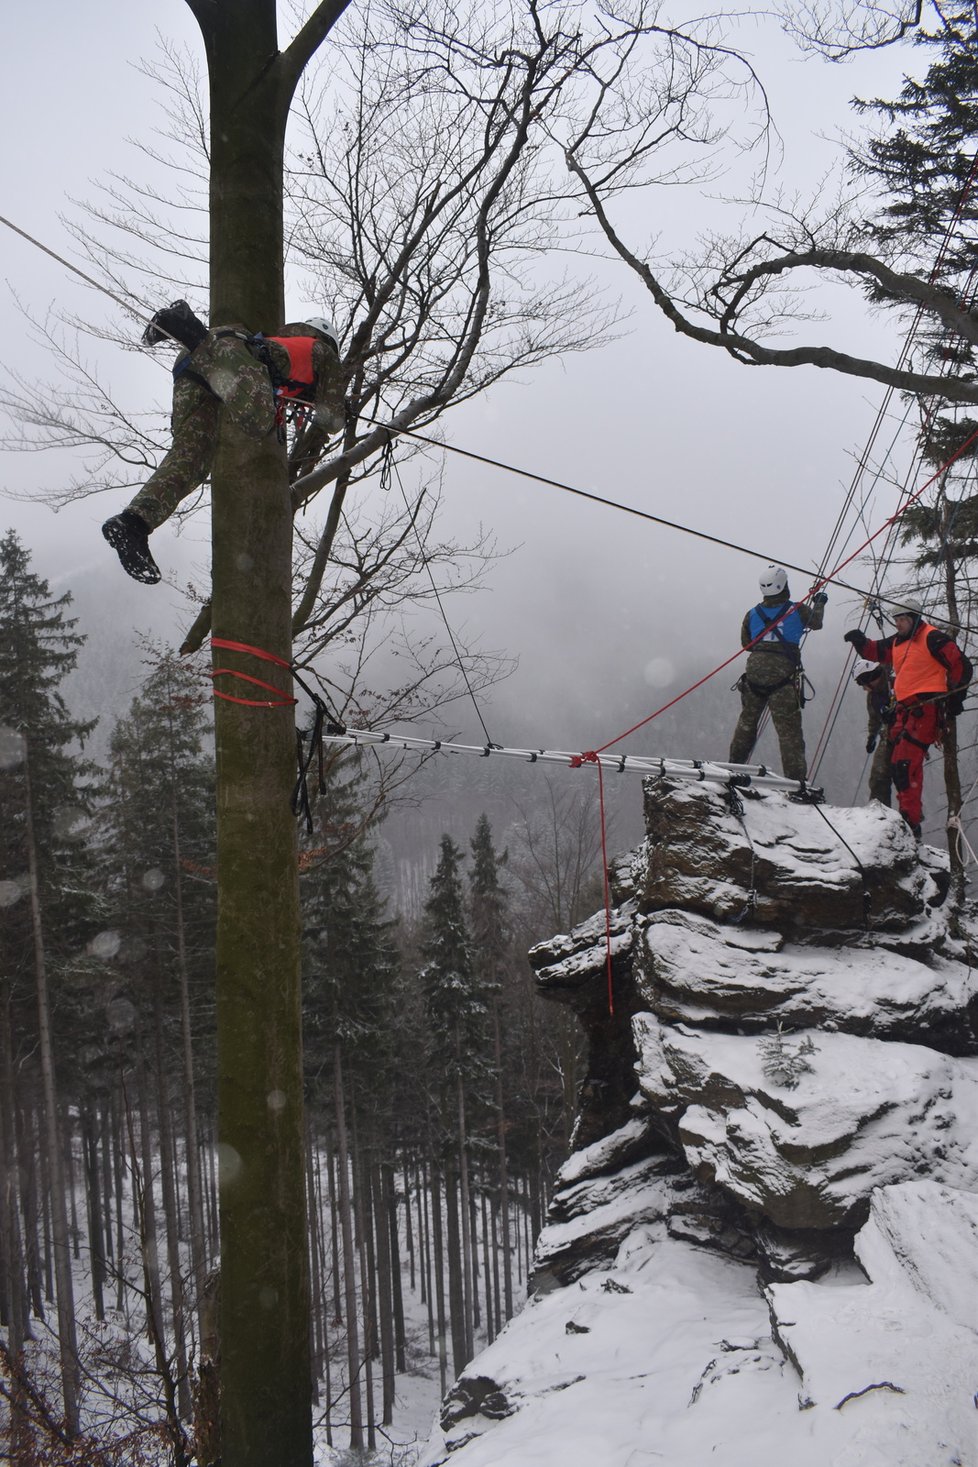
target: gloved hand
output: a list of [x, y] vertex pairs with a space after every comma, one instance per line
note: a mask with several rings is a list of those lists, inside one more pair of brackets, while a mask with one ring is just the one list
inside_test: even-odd
[[823, 591], [818, 591], [812, 598], [812, 602], [814, 606], [824, 606], [827, 602], [828, 598], [827, 593]]
[[877, 735], [873, 735], [868, 738], [865, 746], [867, 754], [874, 752], [877, 745]]
[[966, 694], [967, 689], [963, 689], [948, 696], [945, 704], [946, 716], [949, 718], [956, 718], [963, 713]]
[[856, 629], [845, 632], [843, 640], [851, 644], [857, 651], [861, 651], [868, 639], [861, 630]]

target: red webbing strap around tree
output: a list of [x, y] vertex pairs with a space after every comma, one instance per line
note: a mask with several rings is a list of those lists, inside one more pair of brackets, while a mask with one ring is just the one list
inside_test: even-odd
[[605, 933], [608, 1009], [609, 1015], [614, 1015], [614, 996], [612, 962], [611, 927], [611, 896], [608, 872], [605, 807], [603, 785], [603, 770], [598, 754], [594, 751], [588, 751], [570, 760], [570, 767], [579, 768], [585, 763], [593, 763], [597, 766], [602, 857], [603, 890], [605, 913]]
[[[221, 667], [212, 669], [209, 674], [212, 679], [225, 674], [264, 689], [277, 695], [274, 700], [241, 698], [224, 692], [214, 687], [213, 692], [215, 697], [244, 706], [267, 708], [287, 707], [296, 705], [297, 701], [295, 697], [283, 694], [282, 690], [261, 679], [234, 669]], [[291, 671], [291, 663], [273, 653], [239, 642], [215, 637], [211, 637], [212, 648], [241, 652], [272, 663]]]

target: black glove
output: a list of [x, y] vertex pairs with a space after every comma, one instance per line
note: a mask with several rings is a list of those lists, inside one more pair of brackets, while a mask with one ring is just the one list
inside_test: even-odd
[[861, 630], [851, 630], [844, 634], [844, 641], [851, 644], [857, 651], [861, 651], [866, 642], [869, 640]]
[[827, 602], [828, 598], [827, 593], [823, 591], [818, 591], [812, 598], [812, 602], [814, 606], [824, 606]]
[[966, 694], [967, 689], [962, 689], [954, 693], [947, 698], [945, 705], [947, 718], [957, 718], [963, 713]]
[[865, 746], [867, 754], [872, 753], [875, 749], [877, 745], [877, 735], [873, 735], [868, 738]]

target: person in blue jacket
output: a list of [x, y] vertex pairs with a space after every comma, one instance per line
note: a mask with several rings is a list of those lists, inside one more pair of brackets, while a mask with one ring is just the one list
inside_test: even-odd
[[785, 569], [771, 564], [758, 580], [763, 599], [746, 613], [741, 630], [741, 647], [750, 648], [745, 670], [737, 686], [741, 695], [742, 707], [730, 747], [729, 762], [742, 764], [749, 762], [757, 737], [758, 723], [765, 708], [769, 709], [779, 741], [784, 776], [804, 782], [808, 773], [802, 723], [800, 642], [804, 633], [821, 629], [827, 595], [819, 591], [812, 599], [812, 605], [792, 603]]

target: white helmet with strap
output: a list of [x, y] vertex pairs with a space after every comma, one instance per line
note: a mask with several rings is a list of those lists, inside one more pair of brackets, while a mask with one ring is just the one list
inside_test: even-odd
[[858, 683], [862, 677], [870, 674], [874, 674], [881, 670], [881, 664], [872, 661], [867, 659], [858, 659], [852, 670], [852, 679]]
[[788, 582], [787, 573], [783, 568], [773, 565], [769, 565], [759, 578], [759, 586], [762, 593], [765, 597], [780, 594], [787, 590]]
[[917, 600], [908, 600], [902, 603], [891, 605], [887, 613], [890, 620], [894, 623], [898, 617], [907, 616], [919, 619], [923, 613], [923, 608]]
[[340, 347], [338, 333], [333, 323], [325, 318], [312, 315], [303, 318], [303, 322], [306, 326], [329, 339], [338, 354]]

